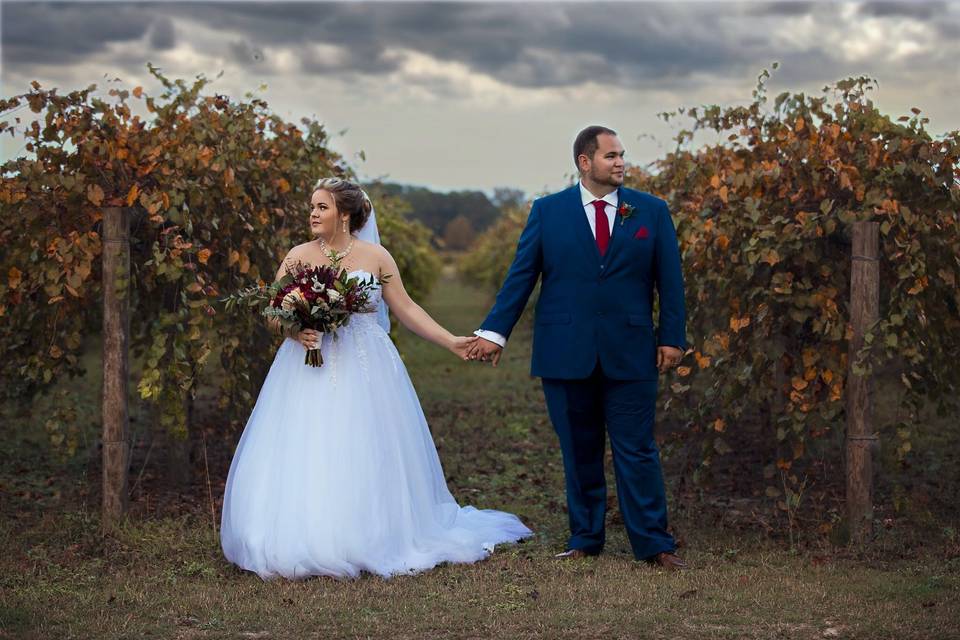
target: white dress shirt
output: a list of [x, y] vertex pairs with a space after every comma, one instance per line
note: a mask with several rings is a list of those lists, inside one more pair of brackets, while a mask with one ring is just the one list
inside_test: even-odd
[[[602, 199], [605, 203], [605, 211], [608, 221], [609, 236], [611, 240], [614, 232], [616, 215], [618, 204], [618, 192], [615, 190], [600, 198], [590, 192], [581, 181], [579, 184], [582, 204], [592, 235], [596, 240], [596, 210], [592, 202]], [[496, 332], [482, 329], [474, 332], [478, 336], [504, 347], [506, 343], [506, 337]]]

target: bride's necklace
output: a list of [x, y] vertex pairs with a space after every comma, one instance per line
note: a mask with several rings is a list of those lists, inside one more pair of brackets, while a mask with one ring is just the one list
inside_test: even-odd
[[318, 237], [318, 241], [323, 252], [330, 257], [331, 262], [339, 262], [351, 252], [355, 242], [356, 238], [351, 235], [351, 239], [344, 252], [338, 252], [329, 246], [322, 237]]

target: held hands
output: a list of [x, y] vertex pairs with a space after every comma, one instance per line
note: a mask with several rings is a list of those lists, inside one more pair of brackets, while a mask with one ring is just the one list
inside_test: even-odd
[[459, 336], [453, 338], [448, 348], [452, 352], [462, 360], [469, 360], [468, 354], [478, 339], [476, 336], [467, 337]]
[[660, 373], [664, 372], [675, 367], [679, 362], [683, 354], [681, 350], [675, 347], [669, 346], [659, 346], [657, 349], [657, 367]]
[[[503, 348], [495, 343], [480, 337], [457, 337], [451, 350], [462, 359], [471, 361], [490, 362], [496, 367], [502, 354]], [[670, 346], [658, 346], [657, 351], [657, 368], [661, 374], [674, 368], [678, 365], [683, 355], [683, 350]]]
[[478, 338], [466, 355], [468, 360], [478, 360], [482, 362], [491, 361], [494, 367], [498, 365], [502, 352], [503, 348], [495, 343], [483, 338]]

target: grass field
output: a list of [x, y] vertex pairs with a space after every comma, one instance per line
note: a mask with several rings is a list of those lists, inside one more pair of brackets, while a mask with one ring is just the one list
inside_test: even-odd
[[[554, 433], [546, 418], [539, 382], [528, 377], [529, 330], [519, 327], [498, 369], [460, 363], [447, 353], [403, 333], [399, 343], [430, 422], [451, 490], [461, 503], [518, 513], [537, 535], [523, 544], [499, 548], [489, 560], [473, 565], [442, 566], [419, 576], [383, 580], [367, 576], [351, 582], [328, 579], [265, 582], [226, 563], [221, 554], [204, 488], [178, 496], [139, 495], [129, 522], [105, 540], [98, 535], [96, 471], [83, 460], [58, 463], [10, 421], [2, 436], [6, 457], [0, 464], [0, 544], [0, 638], [526, 638], [960, 638], [960, 559], [957, 552], [956, 521], [931, 527], [926, 537], [882, 530], [871, 550], [836, 548], [815, 540], [792, 548], [781, 538], [737, 524], [698, 501], [671, 494], [672, 524], [691, 569], [681, 574], [664, 573], [633, 561], [612, 499], [606, 552], [601, 557], [575, 562], [557, 562], [550, 557], [563, 548], [566, 535], [562, 470]], [[486, 300], [446, 277], [424, 306], [454, 332], [469, 333], [481, 319]], [[229, 451], [211, 452], [213, 491], [219, 499]]]

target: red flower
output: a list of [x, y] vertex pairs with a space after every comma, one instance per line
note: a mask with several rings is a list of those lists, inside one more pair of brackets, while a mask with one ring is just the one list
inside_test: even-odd
[[630, 217], [635, 212], [635, 207], [630, 204], [626, 202], [622, 202], [617, 210], [617, 214], [621, 217], [620, 224], [622, 225], [624, 221]]

